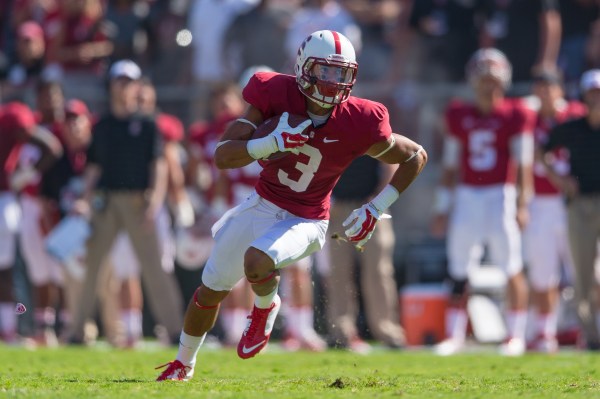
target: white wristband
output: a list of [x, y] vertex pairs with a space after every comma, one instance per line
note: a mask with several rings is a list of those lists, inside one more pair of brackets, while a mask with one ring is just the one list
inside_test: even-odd
[[274, 136], [269, 135], [262, 138], [250, 140], [247, 143], [247, 151], [250, 156], [255, 159], [263, 159], [267, 157], [278, 150], [277, 142]]
[[453, 200], [453, 191], [447, 188], [442, 186], [437, 188], [435, 193], [434, 198], [433, 210], [435, 214], [447, 214], [452, 206]]
[[398, 190], [394, 187], [388, 183], [384, 188], [377, 196], [369, 202], [382, 214], [387, 209], [399, 198], [399, 194]]

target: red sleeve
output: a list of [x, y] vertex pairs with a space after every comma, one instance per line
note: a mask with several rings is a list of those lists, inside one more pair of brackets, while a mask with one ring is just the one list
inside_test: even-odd
[[451, 101], [446, 108], [445, 115], [445, 120], [447, 132], [449, 135], [459, 137], [461, 129], [459, 121], [460, 120], [459, 113], [462, 104], [457, 101]]
[[270, 115], [270, 95], [268, 81], [273, 75], [273, 73], [259, 72], [252, 76], [243, 90], [243, 97], [245, 101], [259, 110], [260, 110], [263, 115]]
[[517, 105], [519, 106], [515, 106], [513, 114], [513, 124], [512, 135], [533, 134], [534, 129], [536, 122], [536, 113], [525, 106], [521, 104]]
[[371, 123], [373, 130], [371, 133], [372, 142], [375, 143], [386, 140], [390, 137], [392, 133], [392, 129], [390, 123], [389, 117], [389, 113], [386, 107], [379, 103], [372, 103], [374, 104], [371, 111]]
[[587, 107], [582, 103], [578, 101], [570, 101], [568, 105], [569, 109], [569, 115], [571, 118], [575, 118], [582, 117], [587, 114]]
[[180, 120], [175, 116], [163, 113], [159, 113], [156, 120], [159, 130], [166, 141], [175, 141], [180, 142], [184, 137], [184, 131], [183, 126]]

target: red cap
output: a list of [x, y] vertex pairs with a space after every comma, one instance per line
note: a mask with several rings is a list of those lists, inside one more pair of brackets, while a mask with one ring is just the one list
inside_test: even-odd
[[79, 116], [82, 115], [89, 116], [89, 110], [86, 104], [82, 101], [78, 99], [71, 99], [66, 103], [65, 107], [65, 111], [67, 115]]
[[5, 105], [2, 110], [3, 111], [0, 115], [0, 125], [2, 129], [8, 131], [21, 129], [30, 130], [36, 125], [34, 114], [28, 106], [19, 102], [12, 102]]
[[41, 26], [37, 22], [33, 21], [27, 21], [18, 26], [17, 35], [20, 38], [26, 38], [30, 39], [43, 38], [44, 36], [43, 30]]

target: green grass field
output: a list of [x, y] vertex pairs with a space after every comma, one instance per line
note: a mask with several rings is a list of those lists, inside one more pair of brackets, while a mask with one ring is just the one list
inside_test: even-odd
[[158, 373], [153, 368], [172, 359], [177, 351], [155, 348], [136, 351], [115, 350], [104, 347], [89, 348], [69, 347], [71, 348], [29, 350], [0, 346], [0, 398], [261, 398], [490, 398], [600, 398], [600, 355], [566, 352], [551, 356], [541, 355], [528, 355], [522, 358], [502, 358], [487, 350], [480, 351], [449, 358], [439, 358], [426, 351], [378, 351], [366, 357], [342, 351], [330, 351], [318, 354], [305, 352], [289, 353], [278, 351], [275, 347], [253, 359], [239, 360], [234, 350], [204, 350], [200, 352], [194, 379], [186, 383], [174, 382], [158, 383], [154, 381]]

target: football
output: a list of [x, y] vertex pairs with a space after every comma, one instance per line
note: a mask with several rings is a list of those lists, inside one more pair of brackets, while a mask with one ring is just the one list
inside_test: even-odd
[[[278, 124], [281, 114], [270, 118], [263, 122], [252, 134], [251, 139], [256, 139], [264, 137], [268, 135], [274, 131]], [[295, 127], [310, 118], [307, 117], [293, 114], [289, 114], [288, 119], [288, 123], [290, 127]], [[279, 151], [272, 154], [265, 159], [269, 160], [273, 160], [280, 159], [290, 154], [290, 152], [284, 151], [285, 152]]]

